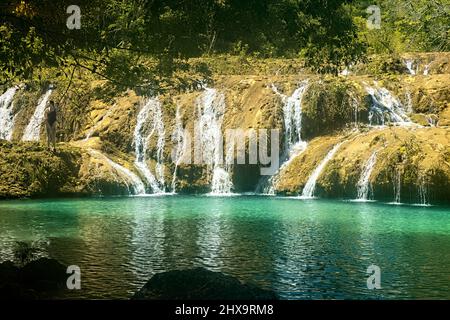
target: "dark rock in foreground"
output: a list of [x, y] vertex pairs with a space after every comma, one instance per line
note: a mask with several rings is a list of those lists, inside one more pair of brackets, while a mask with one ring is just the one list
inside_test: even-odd
[[66, 273], [66, 267], [54, 259], [41, 258], [27, 264], [22, 268], [17, 268], [12, 262], [7, 261], [0, 264], [0, 299], [45, 299], [61, 297], [61, 293], [66, 287], [66, 281], [68, 276]]
[[213, 272], [202, 268], [196, 268], [187, 270], [177, 270], [160, 273], [155, 275], [136, 293], [132, 299], [149, 300], [273, 300], [277, 299], [276, 294], [272, 291], [262, 289], [254, 285], [248, 284], [244, 284], [234, 277], [217, 272]]

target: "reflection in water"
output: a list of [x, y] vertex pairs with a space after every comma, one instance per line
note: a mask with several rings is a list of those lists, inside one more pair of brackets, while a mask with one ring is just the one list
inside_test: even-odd
[[[68, 265], [75, 264], [81, 266], [82, 290], [73, 294], [83, 298], [128, 298], [154, 274], [163, 271], [201, 266], [233, 275], [243, 281], [256, 283], [265, 288], [273, 289], [284, 299], [310, 298], [450, 298], [450, 215], [447, 207], [421, 207], [393, 206], [375, 203], [362, 203], [316, 200], [304, 200], [269, 197], [229, 197], [225, 198], [203, 197], [169, 196], [165, 197], [27, 201], [12, 201], [0, 202], [0, 261], [12, 259], [15, 241], [33, 241], [41, 246], [44, 254]], [[382, 290], [368, 290], [366, 286], [367, 267], [372, 264], [380, 266], [382, 274]]]
[[222, 243], [227, 241], [223, 237], [225, 236], [224, 225], [225, 221], [222, 217], [227, 214], [227, 206], [222, 203], [221, 198], [213, 198], [211, 204], [208, 208], [209, 214], [206, 212], [199, 222], [198, 231], [198, 237], [196, 243], [199, 250], [199, 255], [196, 260], [202, 265], [206, 266], [213, 271], [221, 271], [223, 267], [223, 256], [225, 249]]

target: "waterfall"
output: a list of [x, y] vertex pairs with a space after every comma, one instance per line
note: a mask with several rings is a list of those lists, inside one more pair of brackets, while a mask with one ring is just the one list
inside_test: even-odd
[[274, 84], [271, 84], [271, 89], [282, 99], [283, 107], [284, 141], [284, 150], [282, 160], [283, 162], [276, 174], [268, 178], [262, 178], [257, 187], [257, 192], [261, 192], [268, 194], [274, 194], [274, 186], [282, 169], [289, 165], [291, 161], [305, 150], [307, 146], [307, 142], [302, 140], [301, 132], [302, 128], [302, 105], [303, 97], [307, 90], [309, 84], [309, 80], [306, 80], [300, 83], [299, 87], [295, 90], [291, 96], [287, 96], [280, 92]]
[[47, 91], [40, 99], [33, 115], [29, 123], [25, 129], [24, 134], [22, 138], [23, 141], [39, 141], [40, 137], [41, 126], [44, 119], [46, 107], [51, 94], [53, 90], [49, 88]]
[[413, 113], [413, 109], [411, 93], [410, 91], [407, 91], [405, 95], [406, 95], [406, 104], [407, 102], [406, 108], [406, 112], [409, 113]]
[[329, 161], [331, 160], [342, 144], [344, 142], [341, 142], [337, 144], [330, 150], [326, 156], [319, 164], [314, 170], [310, 177], [308, 179], [303, 189], [301, 197], [302, 198], [308, 199], [309, 198], [313, 198], [317, 180], [320, 176], [323, 170], [326, 166]]
[[428, 195], [428, 189], [425, 176], [421, 176], [419, 179], [418, 184], [418, 194], [419, 202], [418, 204], [422, 206], [429, 206]]
[[402, 105], [399, 100], [386, 89], [377, 87], [372, 87], [365, 85], [366, 92], [370, 95], [372, 100], [372, 104], [369, 111], [369, 121], [370, 125], [385, 125], [386, 118], [390, 122], [395, 123], [399, 125], [409, 125], [412, 123], [404, 110]]
[[211, 186], [211, 194], [213, 195], [230, 194], [233, 187], [233, 184], [230, 178], [230, 175], [228, 171], [221, 167], [217, 167], [214, 169], [213, 176]]
[[14, 96], [18, 88], [19, 87], [15, 86], [10, 88], [4, 93], [0, 97], [0, 139], [11, 141], [13, 132], [15, 118], [13, 114], [13, 108], [14, 104], [13, 102]]
[[90, 128], [84, 139], [84, 141], [86, 141], [90, 139], [94, 133], [100, 126], [105, 119], [111, 116], [111, 115], [114, 111], [116, 109], [117, 105], [114, 105], [113, 107], [107, 110], [102, 117], [95, 125]]
[[[163, 160], [164, 138], [165, 134], [161, 108], [161, 104], [157, 98], [152, 98], [147, 101], [141, 109], [137, 117], [137, 122], [134, 133], [135, 157], [135, 166], [145, 178], [153, 193], [164, 193], [164, 173]], [[146, 158], [147, 146], [155, 131], [158, 135], [157, 146], [157, 163], [155, 169], [157, 177], [152, 174], [146, 162]], [[152, 123], [149, 134], [144, 138], [144, 135], [147, 130], [145, 125], [150, 116], [152, 116]]]
[[401, 170], [397, 168], [395, 171], [395, 175], [393, 181], [394, 200], [393, 204], [401, 204]]
[[425, 116], [428, 123], [431, 127], [436, 127], [437, 123], [436, 124], [436, 119], [433, 119], [431, 116], [427, 115]]
[[359, 180], [357, 184], [357, 199], [361, 201], [366, 201], [369, 199], [370, 183], [370, 177], [377, 160], [377, 151], [376, 151], [372, 153], [372, 154], [365, 164], [361, 173], [360, 179]]
[[409, 74], [414, 75], [416, 75], [416, 71], [413, 66], [414, 62], [413, 60], [406, 60], [405, 63], [406, 67], [408, 70]]
[[172, 134], [172, 140], [175, 146], [173, 154], [172, 159], [175, 164], [171, 186], [172, 193], [176, 193], [176, 186], [177, 170], [184, 153], [186, 149], [186, 140], [184, 137], [184, 131], [180, 111], [180, 107], [181, 106], [177, 105], [174, 130]]
[[423, 73], [423, 75], [428, 76], [429, 74], [429, 68], [431, 64], [431, 62], [427, 64], [426, 63]]
[[348, 67], [345, 67], [339, 74], [344, 76], [348, 76], [350, 73], [350, 71]]
[[[116, 172], [116, 174], [122, 178], [124, 183], [126, 184], [129, 191], [129, 194], [133, 194], [138, 195], [145, 194], [145, 186], [141, 179], [135, 174], [126, 168], [120, 165], [109, 158], [107, 156], [96, 150], [88, 149], [88, 151], [92, 156], [100, 158], [107, 162]], [[130, 192], [129, 185], [131, 185], [133, 192]]]
[[223, 166], [223, 140], [221, 128], [225, 109], [225, 97], [223, 93], [218, 93], [216, 89], [206, 88], [202, 95], [197, 99], [197, 112], [198, 122], [196, 130], [196, 139], [200, 145], [200, 149], [202, 152], [202, 161], [208, 165], [208, 171], [212, 171], [211, 190], [211, 194], [230, 194], [233, 187], [230, 174], [230, 167], [227, 165]]

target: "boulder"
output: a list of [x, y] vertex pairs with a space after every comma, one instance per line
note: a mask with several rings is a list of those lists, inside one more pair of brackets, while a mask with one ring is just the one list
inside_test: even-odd
[[254, 285], [241, 283], [239, 280], [232, 276], [210, 271], [204, 268], [197, 268], [185, 270], [176, 270], [160, 273], [153, 276], [133, 297], [133, 299], [144, 300], [273, 300], [277, 299], [276, 294], [272, 291], [262, 289]]
[[68, 276], [66, 273], [66, 267], [54, 259], [45, 258], [41, 258], [27, 264], [22, 268], [17, 268], [12, 262], [7, 261], [0, 264], [0, 300], [7, 299], [40, 299], [57, 298], [62, 296], [63, 291], [66, 287], [66, 280]]

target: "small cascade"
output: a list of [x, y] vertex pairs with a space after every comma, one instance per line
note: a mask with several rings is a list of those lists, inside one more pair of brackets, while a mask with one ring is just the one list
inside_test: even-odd
[[220, 93], [215, 89], [210, 88], [206, 88], [204, 92], [197, 101], [197, 114], [198, 122], [196, 130], [196, 139], [200, 145], [200, 149], [202, 152], [202, 161], [208, 165], [208, 171], [212, 171], [211, 190], [211, 194], [230, 194], [232, 190], [233, 186], [230, 173], [230, 166], [223, 166], [223, 141], [221, 128], [225, 109], [225, 98], [224, 94]]
[[40, 99], [33, 115], [30, 121], [25, 129], [24, 134], [22, 138], [23, 141], [39, 141], [42, 122], [44, 121], [46, 107], [53, 90], [49, 88], [47, 91]]
[[266, 194], [274, 194], [274, 186], [278, 178], [278, 173], [292, 161], [296, 157], [302, 153], [307, 148], [307, 142], [302, 140], [301, 132], [302, 128], [302, 103], [303, 97], [307, 90], [309, 84], [309, 80], [306, 80], [300, 83], [299, 87], [295, 90], [291, 96], [287, 96], [280, 92], [274, 84], [271, 84], [271, 90], [281, 98], [283, 105], [284, 141], [284, 150], [282, 158], [282, 164], [275, 175], [269, 178], [262, 179], [256, 188], [258, 193], [262, 192]]
[[0, 97], [0, 139], [11, 141], [13, 132], [15, 118], [13, 114], [13, 110], [14, 104], [13, 102], [14, 96], [18, 88], [19, 87], [15, 86], [10, 88], [4, 93]]
[[[109, 158], [107, 156], [96, 150], [88, 149], [89, 153], [93, 156], [102, 159], [108, 163], [116, 172], [118, 176], [122, 178], [124, 183], [126, 184], [130, 194], [139, 195], [145, 194], [145, 186], [141, 179], [135, 174], [126, 168], [120, 165]], [[130, 191], [130, 184], [132, 189]]]
[[302, 122], [302, 102], [303, 96], [307, 90], [309, 81], [305, 79], [293, 93], [291, 96], [287, 96], [279, 92], [277, 88], [272, 83], [272, 88], [275, 93], [280, 96], [283, 102], [284, 135], [285, 141], [285, 157], [288, 159], [304, 150], [306, 146], [306, 142], [303, 141], [301, 136]]
[[[158, 99], [152, 98], [146, 102], [140, 111], [137, 117], [137, 122], [134, 133], [135, 157], [135, 166], [145, 178], [153, 193], [164, 193], [164, 170], [163, 163], [164, 135], [165, 135], [161, 109], [161, 105]], [[155, 132], [158, 134], [157, 147], [157, 152], [156, 177], [152, 174], [146, 162], [146, 155], [148, 143]], [[145, 125], [150, 116], [152, 116], [152, 124], [150, 128], [150, 132], [144, 137], [147, 128]]]
[[307, 181], [303, 189], [302, 193], [301, 198], [308, 199], [313, 198], [317, 180], [320, 176], [323, 170], [326, 166], [329, 161], [333, 158], [335, 154], [339, 149], [343, 142], [340, 142], [333, 147], [315, 169]]
[[174, 143], [174, 149], [172, 157], [172, 160], [175, 164], [171, 186], [172, 193], [176, 193], [176, 186], [177, 170], [179, 165], [187, 146], [185, 145], [186, 141], [184, 137], [184, 132], [182, 120], [180, 111], [180, 107], [178, 104], [177, 108], [176, 113], [174, 130], [172, 134], [172, 140]]
[[348, 76], [350, 73], [350, 71], [348, 67], [345, 67], [339, 74], [343, 76]]
[[377, 87], [371, 87], [366, 85], [365, 89], [367, 93], [371, 96], [372, 102], [369, 112], [369, 121], [370, 125], [385, 125], [386, 121], [400, 125], [411, 125], [412, 123], [399, 100], [386, 89]]
[[230, 173], [225, 169], [220, 167], [216, 167], [218, 168], [214, 169], [211, 185], [211, 195], [217, 195], [230, 194], [233, 187], [233, 184], [230, 177]]
[[402, 173], [400, 169], [398, 167], [395, 171], [395, 173], [393, 181], [394, 199], [393, 204], [401, 204], [401, 177]]
[[418, 196], [419, 202], [418, 204], [422, 206], [429, 206], [428, 193], [428, 187], [427, 185], [425, 176], [421, 176], [419, 179], [418, 184]]
[[357, 184], [357, 200], [361, 201], [365, 201], [369, 200], [370, 184], [370, 177], [377, 160], [377, 151], [376, 151], [372, 153], [372, 154], [365, 164], [361, 173], [360, 179], [359, 180]]
[[407, 91], [405, 95], [406, 97], [406, 112], [409, 113], [413, 113], [413, 107], [411, 93], [410, 91]]
[[412, 60], [406, 60], [405, 62], [406, 68], [407, 68], [410, 75], [416, 75], [416, 70], [414, 68], [414, 61]]
[[429, 74], [429, 70], [431, 63], [431, 62], [427, 64], [426, 64], [424, 68], [423, 75], [428, 76]]
[[108, 109], [107, 111], [97, 123], [89, 129], [84, 140], [85, 141], [89, 140], [95, 132], [101, 125], [103, 121], [111, 116], [115, 109], [116, 109], [117, 105], [112, 106], [114, 107]]
[[428, 123], [431, 127], [436, 127], [437, 123], [436, 119], [435, 119], [432, 117], [428, 115], [426, 115], [426, 119]]

